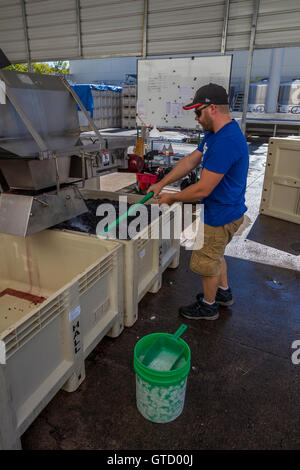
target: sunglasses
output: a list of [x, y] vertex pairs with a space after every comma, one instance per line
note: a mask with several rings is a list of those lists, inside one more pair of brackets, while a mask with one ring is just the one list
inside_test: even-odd
[[205, 106], [200, 109], [198, 108], [194, 110], [196, 111], [194, 111], [197, 117], [201, 117], [201, 114], [202, 110], [203, 110], [210, 106], [210, 104], [209, 104]]

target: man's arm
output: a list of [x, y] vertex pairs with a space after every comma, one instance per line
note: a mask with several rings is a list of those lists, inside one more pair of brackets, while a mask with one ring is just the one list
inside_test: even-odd
[[155, 184], [150, 186], [147, 192], [153, 191], [155, 198], [165, 186], [177, 181], [187, 175], [199, 165], [201, 161], [203, 153], [196, 149], [191, 153], [180, 160], [170, 172], [159, 182]]
[[203, 198], [207, 197], [220, 182], [225, 174], [216, 173], [205, 169], [203, 169], [200, 179], [198, 182], [188, 187], [182, 191], [177, 193], [167, 194], [169, 193], [163, 193], [157, 197], [159, 204], [171, 204], [175, 202], [196, 202]]

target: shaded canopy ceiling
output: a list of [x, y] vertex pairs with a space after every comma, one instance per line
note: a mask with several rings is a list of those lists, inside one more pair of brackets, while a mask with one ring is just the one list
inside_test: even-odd
[[[122, 0], [0, 0], [0, 46], [12, 62], [42, 61], [125, 56], [191, 54], [249, 49], [250, 33], [255, 2], [251, 0], [167, 0]], [[254, 48], [288, 47], [300, 45], [300, 0], [260, 0]]]

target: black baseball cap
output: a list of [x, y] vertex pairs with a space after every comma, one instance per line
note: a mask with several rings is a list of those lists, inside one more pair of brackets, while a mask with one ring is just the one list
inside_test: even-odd
[[203, 86], [197, 90], [193, 102], [183, 107], [183, 109], [188, 110], [195, 108], [204, 104], [214, 104], [219, 105], [224, 104], [228, 104], [228, 95], [225, 89], [221, 86], [213, 83], [209, 83], [208, 85]]

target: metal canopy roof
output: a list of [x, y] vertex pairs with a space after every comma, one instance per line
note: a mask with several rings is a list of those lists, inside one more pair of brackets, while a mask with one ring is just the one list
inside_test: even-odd
[[[66, 59], [156, 55], [193, 54], [209, 52], [219, 52], [223, 53], [227, 50], [249, 49], [256, 0], [172, 0], [118, 0], [0, 0], [0, 46], [12, 62], [43, 61]], [[300, 45], [300, 0], [260, 0], [257, 18], [254, 48], [286, 47]]]

